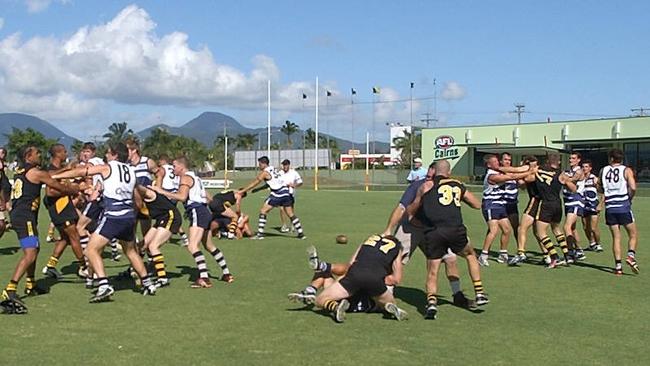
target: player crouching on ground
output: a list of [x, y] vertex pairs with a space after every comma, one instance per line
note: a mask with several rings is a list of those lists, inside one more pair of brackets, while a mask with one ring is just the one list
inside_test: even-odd
[[407, 320], [408, 314], [397, 306], [392, 292], [387, 286], [393, 286], [401, 282], [402, 272], [402, 247], [400, 241], [391, 236], [372, 235], [362, 244], [358, 247], [350, 262], [350, 266], [345, 276], [337, 280], [317, 296], [315, 300], [316, 306], [329, 312], [333, 315], [335, 321], [340, 323], [345, 320], [345, 314], [351, 305], [348, 298], [360, 292], [367, 294], [380, 308], [393, 315], [398, 320]]

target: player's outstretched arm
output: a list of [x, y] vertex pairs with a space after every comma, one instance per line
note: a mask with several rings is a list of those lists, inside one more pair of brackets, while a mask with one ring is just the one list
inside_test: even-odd
[[480, 209], [481, 207], [481, 203], [475, 195], [469, 191], [466, 191], [463, 196], [462, 200], [471, 207], [475, 209]]
[[84, 165], [52, 175], [52, 178], [57, 180], [62, 179], [66, 179], [92, 176], [97, 174], [101, 174], [103, 178], [107, 178], [110, 173], [110, 165]]
[[188, 200], [190, 187], [194, 184], [193, 178], [187, 175], [183, 175], [180, 179], [178, 191], [176, 192], [170, 192], [165, 190], [160, 187], [154, 186], [148, 186], [148, 188], [173, 200], [184, 202]]
[[268, 177], [268, 173], [264, 171], [263, 171], [258, 174], [256, 178], [243, 188], [239, 191], [247, 192], [254, 188], [259, 184], [263, 182]]
[[571, 192], [575, 192], [577, 191], [577, 187], [572, 178], [565, 174], [560, 174], [559, 179], [560, 183], [566, 186]]
[[51, 175], [47, 171], [38, 170], [35, 177], [39, 182], [48, 186], [59, 192], [63, 195], [73, 195], [79, 192], [79, 185], [73, 184], [65, 184], [61, 183], [57, 180], [53, 179]]
[[529, 165], [521, 165], [523, 166], [515, 167], [512, 166], [508, 167], [499, 167], [499, 169], [498, 170], [504, 173], [520, 173], [528, 171], [530, 167]]
[[395, 228], [403, 216], [403, 215], [406, 210], [404, 206], [400, 202], [392, 212], [390, 216], [386, 227], [382, 233], [382, 235], [393, 235]]

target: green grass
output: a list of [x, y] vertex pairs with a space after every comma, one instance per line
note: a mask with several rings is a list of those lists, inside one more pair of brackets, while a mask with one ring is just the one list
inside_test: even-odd
[[[52, 284], [50, 294], [25, 299], [31, 313], [25, 316], [0, 316], [1, 364], [112, 364], [116, 365], [215, 364], [451, 364], [643, 364], [650, 359], [643, 348], [650, 328], [650, 316], [647, 311], [647, 274], [650, 257], [644, 247], [644, 240], [650, 233], [645, 223], [650, 212], [650, 198], [638, 198], [634, 206], [641, 237], [638, 258], [643, 272], [639, 275], [614, 276], [608, 271], [613, 262], [609, 234], [602, 226], [605, 253], [588, 253], [586, 264], [551, 271], [536, 265], [508, 268], [495, 262], [483, 271], [483, 280], [491, 302], [480, 315], [445, 304], [440, 306], [439, 320], [425, 322], [420, 314], [424, 300], [424, 258], [419, 251], [405, 269], [405, 280], [396, 290], [398, 301], [411, 315], [411, 320], [400, 323], [377, 314], [350, 314], [345, 324], [336, 324], [328, 317], [288, 302], [285, 294], [305, 287], [311, 277], [304, 249], [310, 244], [317, 245], [322, 258], [333, 261], [347, 261], [356, 245], [335, 245], [335, 235], [345, 233], [353, 244], [382, 229], [389, 214], [400, 196], [398, 192], [303, 191], [299, 192], [297, 210], [309, 239], [301, 241], [285, 236], [270, 236], [264, 241], [218, 241], [236, 278], [232, 285], [216, 281], [213, 289], [193, 290], [188, 287], [193, 260], [186, 250], [175, 244], [168, 244], [163, 249], [173, 281], [171, 287], [163, 289], [154, 297], [143, 297], [129, 289], [118, 291], [110, 303], [88, 304], [89, 293], [67, 266], [73, 258], [67, 251], [59, 266], [67, 271], [65, 282]], [[5, 285], [20, 255], [15, 234], [9, 231], [0, 241], [0, 281]], [[485, 225], [479, 212], [464, 208], [465, 218], [473, 244], [478, 247], [485, 232]], [[254, 217], [264, 198], [261, 192], [245, 199], [244, 209]], [[465, 263], [461, 261], [462, 285], [466, 294], [472, 294]], [[38, 269], [42, 268], [53, 247], [45, 242], [38, 263]], [[107, 262], [109, 274], [114, 275], [127, 266], [123, 261], [118, 264]], [[441, 280], [441, 296], [450, 301], [449, 286]], [[207, 262], [214, 277], [220, 276], [220, 270], [212, 259]], [[279, 222], [278, 213], [270, 214], [269, 233]], [[40, 227], [43, 234], [47, 220], [42, 212]]]

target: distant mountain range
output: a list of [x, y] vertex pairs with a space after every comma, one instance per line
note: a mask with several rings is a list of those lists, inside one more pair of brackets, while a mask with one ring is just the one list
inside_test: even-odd
[[57, 139], [61, 143], [69, 147], [74, 142], [75, 138], [72, 137], [55, 127], [50, 123], [34, 116], [17, 113], [0, 113], [0, 146], [5, 145], [7, 141], [6, 135], [11, 134], [13, 126], [19, 129], [23, 129], [31, 128], [42, 133], [47, 138]]
[[[176, 127], [163, 124], [156, 125], [135, 133], [141, 138], [147, 138], [156, 128], [164, 128], [172, 134], [194, 138], [207, 146], [211, 146], [217, 136], [222, 136], [225, 130], [228, 136], [234, 137], [240, 134], [251, 134], [258, 135], [261, 140], [259, 145], [266, 149], [267, 128], [258, 128], [254, 129], [243, 126], [235, 119], [227, 115], [216, 112], [205, 112], [181, 126]], [[0, 114], [0, 145], [4, 145], [7, 140], [5, 134], [10, 134], [13, 126], [20, 129], [31, 128], [41, 132], [48, 138], [58, 139], [62, 143], [68, 146], [72, 144], [75, 139], [58, 129], [48, 122], [30, 115], [13, 113]], [[280, 132], [280, 127], [271, 127], [271, 143], [280, 143], [282, 148], [286, 148], [286, 135]], [[330, 139], [335, 140], [342, 152], [352, 148], [353, 142], [330, 135]], [[302, 148], [303, 129], [292, 135], [293, 148]], [[387, 142], [375, 142], [376, 152], [389, 152], [390, 146]], [[354, 147], [364, 149], [365, 143], [356, 143]]]

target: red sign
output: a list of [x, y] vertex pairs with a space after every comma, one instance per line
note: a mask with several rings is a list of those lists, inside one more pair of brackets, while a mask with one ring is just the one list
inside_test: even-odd
[[438, 137], [437, 137], [435, 141], [436, 148], [443, 149], [447, 149], [453, 146], [454, 144], [454, 138], [451, 136], [447, 135], [443, 135]]

